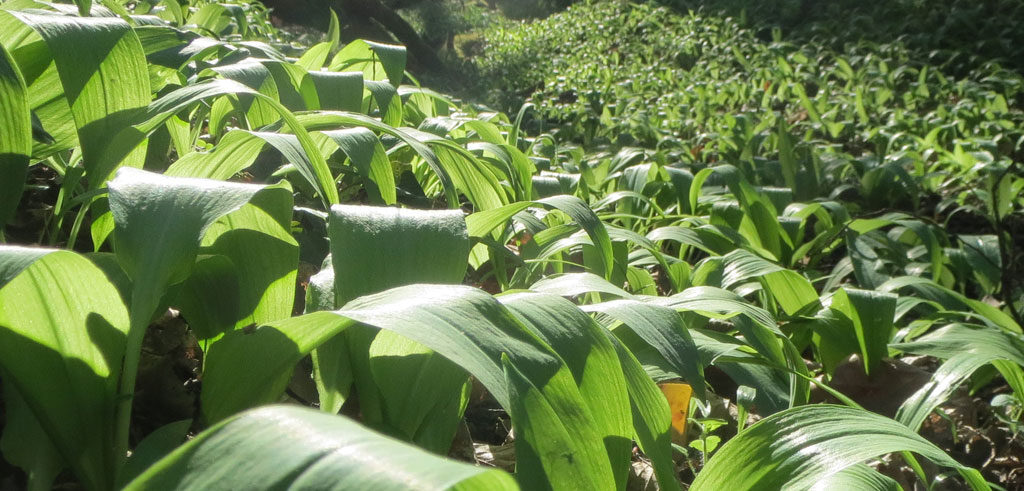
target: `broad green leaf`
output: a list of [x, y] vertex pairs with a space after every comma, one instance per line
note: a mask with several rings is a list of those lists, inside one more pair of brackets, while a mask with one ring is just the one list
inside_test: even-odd
[[219, 135], [227, 122], [227, 117], [234, 111], [236, 106], [244, 117], [242, 124], [249, 128], [259, 128], [270, 124], [277, 120], [279, 116], [269, 101], [280, 102], [278, 85], [268, 66], [261, 62], [250, 60], [244, 60], [237, 63], [213, 67], [207, 71], [201, 72], [200, 76], [220, 75], [221, 77], [239, 82], [253, 90], [263, 94], [267, 98], [240, 97], [237, 104], [233, 104], [226, 99], [219, 99], [212, 106], [209, 120], [210, 134]]
[[573, 437], [559, 419], [555, 410], [537, 387], [509, 362], [507, 356], [502, 354], [502, 362], [505, 370], [511, 405], [506, 410], [516, 422], [515, 428], [524, 443], [517, 445], [516, 462], [516, 474], [519, 484], [528, 489], [538, 489], [568, 486], [567, 490], [576, 484], [589, 481], [588, 477], [580, 466], [575, 465], [575, 455], [572, 449]]
[[276, 401], [284, 391], [292, 375], [294, 367], [302, 358], [327, 340], [355, 324], [351, 319], [340, 317], [330, 312], [314, 312], [309, 314], [273, 322], [257, 328], [231, 331], [211, 347], [204, 360], [204, 376], [201, 397], [202, 416], [207, 423], [213, 424], [243, 410]]
[[[34, 138], [32, 156], [36, 158], [47, 158], [59, 152], [73, 148], [78, 144], [75, 122], [58, 73], [46, 43], [32, 28], [9, 17], [0, 16], [0, 24], [4, 25], [0, 32], [0, 43], [5, 46], [22, 75], [28, 88], [26, 96], [32, 115], [33, 134]], [[6, 6], [13, 7], [12, 2], [7, 2]]]
[[350, 205], [335, 205], [331, 210], [329, 222], [333, 263], [335, 273], [337, 305], [342, 305], [357, 297], [401, 285], [429, 281], [436, 283], [460, 283], [465, 273], [469, 242], [462, 213], [456, 210], [440, 211], [429, 211]]
[[1024, 367], [1024, 341], [1018, 336], [992, 328], [975, 328], [954, 324], [934, 331], [912, 342], [894, 344], [890, 346], [906, 353], [933, 356], [945, 360], [934, 373], [930, 381], [902, 404], [895, 418], [912, 429], [917, 430], [934, 408], [946, 401], [953, 392], [973, 373], [980, 367], [994, 362], [1005, 361]]
[[610, 279], [614, 266], [614, 257], [608, 232], [596, 214], [580, 199], [572, 196], [560, 195], [539, 200], [540, 203], [554, 207], [570, 216], [590, 237], [604, 264], [605, 277]]
[[236, 325], [240, 312], [239, 303], [240, 275], [238, 265], [228, 257], [223, 255], [199, 255], [189, 276], [182, 285], [180, 292], [174, 303], [187, 320], [190, 328], [198, 340], [205, 340], [213, 338]]
[[[202, 398], [204, 414], [209, 421], [216, 421], [253, 405], [273, 401], [281, 394], [294, 366], [306, 353], [350, 326], [360, 323], [395, 332], [430, 348], [462, 367], [479, 380], [504, 408], [512, 407], [501, 359], [503, 355], [540, 391], [572, 438], [572, 445], [563, 451], [573, 455], [572, 465], [578, 466], [587, 482], [574, 484], [593, 489], [611, 487], [614, 479], [599, 431], [581, 395], [571, 373], [557, 354], [524, 327], [497, 301], [482, 291], [461, 285], [410, 285], [355, 299], [337, 312], [318, 312], [271, 323], [250, 331], [233, 331], [218, 342], [207, 358]], [[523, 442], [536, 448], [538, 443]], [[550, 481], [559, 476], [547, 476]]]
[[224, 33], [231, 20], [230, 13], [224, 4], [213, 3], [204, 4], [192, 13], [188, 18], [187, 22], [190, 24], [219, 36]]
[[537, 291], [556, 294], [561, 296], [572, 297], [589, 293], [596, 292], [608, 294], [631, 300], [634, 296], [598, 276], [591, 273], [568, 273], [560, 275], [546, 277], [534, 283], [529, 289]]
[[186, 178], [173, 178], [129, 168], [122, 168], [108, 185], [110, 207], [115, 222], [114, 247], [119, 263], [133, 283], [130, 308], [131, 322], [125, 353], [125, 371], [121, 389], [122, 394], [119, 445], [127, 445], [127, 422], [138, 363], [143, 336], [167, 288], [186, 279], [192, 270], [205, 230], [221, 217], [245, 205], [263, 188], [259, 186]]
[[779, 161], [786, 186], [797, 192], [797, 164], [790, 132], [785, 118], [778, 118], [776, 131], [777, 133], [779, 152]]
[[5, 414], [5, 425], [0, 440], [0, 447], [4, 460], [24, 470], [27, 478], [26, 488], [31, 490], [38, 489], [52, 489], [54, 481], [67, 464], [40, 423], [31, 408], [13, 385], [9, 383], [3, 386], [2, 392]]
[[728, 319], [739, 315], [743, 315], [760, 325], [778, 332], [775, 320], [770, 313], [746, 301], [741, 297], [731, 292], [717, 288], [700, 286], [689, 288], [678, 294], [668, 297], [660, 297], [649, 299], [653, 303], [666, 306], [681, 310], [692, 311], [710, 318], [721, 319]]
[[878, 291], [889, 292], [908, 290], [913, 291], [916, 295], [940, 304], [948, 310], [972, 310], [982, 316], [985, 322], [1013, 333], [1020, 333], [1024, 332], [1014, 319], [1004, 312], [984, 302], [968, 298], [957, 292], [944, 287], [926, 278], [910, 276], [904, 276], [891, 279], [878, 287]]
[[[464, 370], [452, 362], [421, 344], [385, 330], [376, 335], [369, 347], [369, 372], [381, 397], [382, 427], [404, 440], [441, 455], [447, 454], [452, 445], [452, 441], [467, 405], [472, 385]], [[365, 386], [357, 386], [360, 402], [364, 401]], [[323, 350], [317, 350], [322, 357]]]
[[314, 45], [304, 52], [296, 64], [309, 71], [319, 70], [323, 67], [331, 53], [338, 46], [340, 29], [338, 18], [333, 9], [329, 9], [331, 15], [328, 33], [328, 40]]
[[7, 222], [13, 217], [21, 197], [32, 149], [32, 129], [25, 82], [21, 74], [7, 50], [0, 44], [0, 234]]
[[427, 134], [413, 130], [408, 130], [411, 134], [426, 142], [443, 166], [457, 188], [463, 191], [469, 201], [479, 210], [486, 210], [500, 207], [508, 203], [508, 194], [499, 181], [499, 175], [491, 166], [477, 158], [472, 153], [451, 141], [443, 139], [432, 138]]
[[[349, 394], [355, 377], [350, 364], [348, 343], [345, 336], [335, 336], [324, 343], [318, 348], [312, 351], [313, 377], [317, 389], [321, 410], [333, 414], [338, 413]], [[328, 255], [320, 272], [311, 277], [307, 286], [305, 313], [327, 310], [334, 310], [338, 308], [335, 302], [334, 283], [334, 273], [331, 256]], [[321, 356], [322, 352], [327, 356]]]
[[311, 130], [328, 130], [343, 127], [360, 126], [398, 138], [402, 143], [406, 145], [425, 161], [440, 181], [444, 194], [449, 206], [453, 208], [458, 206], [459, 201], [455, 185], [445, 166], [432, 149], [420, 140], [414, 131], [408, 128], [398, 128], [385, 124], [378, 120], [365, 115], [353, 112], [327, 111], [304, 114], [297, 117], [297, 121]]
[[819, 481], [868, 459], [899, 451], [911, 451], [926, 457], [937, 464], [961, 471], [974, 489], [989, 489], [978, 472], [961, 465], [937, 447], [898, 422], [861, 409], [827, 405], [812, 405], [793, 408], [767, 417], [724, 444], [696, 477], [691, 490], [809, 488]]
[[[335, 305], [343, 305], [354, 298], [403, 285], [417, 283], [459, 283], [465, 274], [469, 245], [462, 212], [455, 210], [427, 211], [365, 206], [335, 205], [331, 210], [329, 222], [334, 279]], [[419, 442], [434, 450], [444, 452], [449, 445], [465, 405], [456, 403], [453, 412], [451, 403], [460, 399], [465, 376], [447, 360], [438, 357], [421, 346], [393, 333], [378, 333], [372, 329], [359, 326], [345, 333], [348, 355], [340, 353], [337, 341], [317, 350], [318, 361], [336, 357], [347, 357], [351, 365], [364, 419], [369, 425], [398, 429], [409, 438], [430, 430]], [[420, 398], [409, 398], [408, 381], [417, 377], [422, 381]], [[342, 391], [344, 387], [327, 387], [331, 391]], [[330, 368], [326, 366], [314, 368], [319, 372]]]
[[394, 174], [390, 161], [378, 137], [369, 129], [358, 127], [349, 129], [326, 131], [321, 132], [326, 136], [330, 138], [349, 159], [364, 180], [364, 184], [368, 194], [378, 199], [384, 204], [393, 205], [397, 201]]
[[843, 313], [851, 320], [860, 348], [866, 373], [870, 374], [871, 370], [875, 369], [888, 352], [888, 344], [892, 339], [896, 302], [896, 295], [848, 288], [842, 288], [833, 295], [831, 307]]
[[188, 275], [199, 249], [205, 230], [219, 218], [245, 205], [263, 188], [259, 186], [186, 178], [173, 178], [133, 169], [121, 169], [109, 185], [110, 206], [115, 222], [114, 246], [120, 263], [133, 282], [132, 313], [140, 322], [147, 324], [164, 289], [185, 279]]
[[[562, 358], [573, 375], [583, 398], [587, 403], [598, 431], [602, 433], [604, 444], [615, 478], [616, 487], [621, 489], [625, 486], [633, 432], [628, 392], [618, 357], [602, 328], [569, 301], [555, 295], [534, 293], [516, 293], [498, 298], [523, 324], [552, 348]], [[551, 441], [534, 437], [532, 445], [516, 447], [525, 451], [517, 454], [517, 469], [527, 461], [518, 459], [536, 458], [536, 454], [559, 451], [560, 444], [550, 448]]]
[[838, 489], [869, 491], [903, 491], [902, 486], [893, 479], [864, 464], [856, 464], [815, 483], [810, 491], [826, 491]]
[[746, 240], [737, 236], [735, 241], [723, 234], [719, 228], [712, 226], [702, 226], [694, 228], [675, 226], [667, 226], [654, 229], [645, 236], [650, 240], [655, 242], [667, 240], [671, 240], [686, 246], [691, 246], [713, 255], [723, 255], [746, 244]]
[[[110, 489], [119, 462], [126, 456], [114, 453], [115, 408], [118, 380], [129, 320], [120, 296], [103, 272], [86, 259], [72, 252], [52, 251], [40, 256], [0, 288], [0, 361], [7, 383], [13, 384], [48, 435], [53, 444], [84, 486], [89, 489]], [[19, 263], [24, 259], [24, 251], [0, 245], [0, 264], [7, 263], [11, 253]]]
[[188, 440], [188, 433], [194, 421], [187, 419], [166, 424], [148, 435], [133, 449], [132, 454], [118, 475], [118, 486], [122, 487], [137, 477], [158, 461], [176, 449]]
[[357, 112], [361, 110], [364, 88], [364, 82], [362, 74], [358, 72], [330, 72], [310, 71], [308, 76], [316, 89], [315, 94], [317, 98], [317, 107], [311, 109], [347, 111]]
[[265, 102], [279, 114], [284, 125], [291, 131], [302, 150], [303, 156], [295, 158], [293, 162], [300, 173], [318, 193], [326, 206], [338, 202], [337, 190], [331, 173], [323, 156], [306, 130], [295, 116], [277, 101], [238, 82], [226, 79], [214, 79], [191, 85], [175, 90], [150, 103], [135, 119], [136, 123], [113, 135], [102, 160], [112, 166], [107, 172], [111, 170], [128, 155], [153, 132], [180, 111], [202, 100], [223, 96], [249, 95]]
[[795, 315], [808, 308], [820, 307], [819, 299], [816, 291], [810, 281], [802, 275], [794, 271], [788, 270], [783, 270], [766, 274], [762, 278], [763, 285], [777, 301], [787, 315]]
[[511, 477], [503, 472], [448, 460], [373, 432], [346, 418], [325, 414], [309, 409], [285, 406], [271, 406], [247, 412], [208, 429], [154, 465], [127, 486], [127, 490], [159, 489], [170, 490], [201, 489], [378, 489], [382, 490], [431, 489], [481, 489], [514, 490], [517, 486]]
[[405, 46], [392, 45], [363, 40], [359, 39], [351, 42], [340, 50], [330, 62], [330, 71], [362, 71], [366, 79], [378, 81], [388, 79], [393, 86], [397, 87], [402, 84], [406, 65], [406, 50]]
[[825, 372], [831, 376], [836, 368], [850, 355], [860, 351], [860, 345], [851, 319], [845, 313], [829, 308], [820, 310], [813, 318], [802, 321], [796, 321], [795, 325], [808, 325], [813, 331], [813, 341], [817, 347], [816, 358], [822, 365]]
[[363, 113], [369, 113], [374, 105], [378, 108], [379, 116], [383, 123], [393, 126], [400, 126], [403, 121], [402, 114], [401, 100], [398, 96], [397, 89], [391, 84], [385, 81], [369, 80], [363, 80], [363, 84], [370, 96], [362, 105]]
[[587, 204], [577, 197], [565, 195], [558, 195], [534, 201], [515, 202], [498, 208], [480, 211], [471, 215], [467, 219], [467, 226], [470, 236], [481, 237], [492, 232], [496, 228], [504, 226], [511, 217], [531, 206], [541, 206], [555, 208], [570, 216], [586, 233], [591, 240], [603, 265], [606, 278], [610, 277], [614, 269], [614, 255], [610, 236], [608, 231], [601, 220]]
[[[218, 318], [227, 315], [230, 319], [229, 323], [217, 325], [205, 330], [194, 327], [200, 339], [214, 336], [226, 330], [288, 317], [292, 314], [299, 247], [290, 232], [292, 208], [292, 196], [287, 188], [273, 186], [264, 189], [248, 203], [220, 218], [205, 230], [199, 253], [225, 259], [233, 266], [224, 276], [206, 279], [213, 282], [224, 280], [230, 282], [221, 288], [190, 291], [187, 287], [182, 290], [182, 297], [201, 295], [208, 296], [194, 299], [219, 312], [210, 314]], [[229, 297], [223, 302], [210, 300], [224, 295]], [[229, 283], [233, 280], [236, 286], [232, 290]], [[191, 325], [194, 320], [188, 316]]]
[[194, 151], [183, 155], [168, 167], [164, 175], [170, 177], [190, 177], [223, 180], [227, 180], [239, 172], [251, 166], [266, 145], [266, 141], [255, 136], [247, 130], [233, 130], [226, 133], [215, 146], [208, 151]]
[[612, 333], [606, 332], [607, 336], [615, 348], [625, 377], [630, 399], [635, 437], [641, 449], [652, 462], [660, 488], [666, 490], [681, 490], [675, 469], [670, 438], [671, 417], [666, 399], [636, 358]]
[[746, 250], [738, 249], [724, 256], [725, 266], [722, 283], [725, 288], [731, 288], [743, 282], [758, 278], [762, 282], [763, 288], [771, 294], [788, 315], [794, 315], [798, 312], [813, 305], [819, 305], [817, 292], [808, 280], [798, 273], [784, 268], [755, 255]]
[[4, 252], [0, 256], [0, 288], [13, 279], [37, 260], [55, 251], [50, 249], [9, 245], [4, 245], [0, 250]]
[[[75, 17], [11, 11], [0, 13], [0, 26], [7, 25], [14, 19], [33, 28], [45, 41], [54, 60], [64, 92], [74, 118], [83, 157], [92, 188], [98, 188], [106, 181], [117, 162], [104, 162], [103, 157], [111, 141], [110, 136], [125, 128], [136, 115], [150, 100], [149, 78], [144, 54], [138, 37], [129, 24], [117, 17]], [[141, 168], [146, 148], [141, 147], [126, 153], [125, 165]]]
[[695, 175], [692, 183], [689, 189], [689, 203], [690, 213], [696, 214], [698, 209], [698, 202], [701, 195], [703, 184], [714, 171], [714, 168], [709, 167], [701, 170]]
[[669, 364], [667, 368], [681, 375], [692, 387], [698, 398], [706, 399], [703, 365], [693, 339], [683, 322], [680, 314], [670, 308], [631, 300], [616, 300], [589, 305], [582, 308], [586, 311], [603, 313], [610, 316], [621, 322], [662, 355]]

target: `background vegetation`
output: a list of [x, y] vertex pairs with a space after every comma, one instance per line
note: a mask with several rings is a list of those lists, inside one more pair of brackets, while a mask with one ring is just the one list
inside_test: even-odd
[[1024, 203], [1023, 18], [1019, 1], [811, 1], [509, 2], [352, 0], [282, 4], [195, 0], [42, 2], [0, 1], [0, 488], [244, 489], [270, 487], [553, 489], [1012, 488], [1024, 480], [1021, 416], [1024, 412]]

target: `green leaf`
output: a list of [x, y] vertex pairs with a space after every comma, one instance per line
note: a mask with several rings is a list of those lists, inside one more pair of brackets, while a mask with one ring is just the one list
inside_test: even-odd
[[359, 113], [335, 111], [304, 114], [297, 117], [297, 121], [312, 129], [335, 129], [340, 126], [348, 127], [355, 126], [360, 126], [392, 136], [399, 139], [425, 161], [440, 181], [446, 199], [450, 207], [458, 207], [459, 201], [455, 184], [445, 166], [452, 167], [451, 163], [445, 164], [432, 149], [422, 141], [422, 136], [429, 136], [408, 128], [396, 128], [368, 116]]
[[217, 324], [199, 325], [191, 314], [199, 313], [197, 309], [182, 308], [199, 339], [212, 337], [226, 330], [288, 317], [292, 314], [298, 261], [299, 247], [290, 232], [293, 199], [288, 188], [273, 186], [264, 189], [248, 203], [220, 218], [205, 230], [199, 253], [222, 259], [217, 261], [215, 271], [204, 276], [205, 289], [192, 284], [195, 276], [190, 274], [186, 287], [182, 289], [182, 299], [189, 298], [192, 305], [203, 305], [203, 318], [222, 320]]
[[427, 211], [365, 206], [335, 205], [331, 209], [329, 222], [333, 263], [335, 273], [337, 304], [341, 305], [357, 297], [370, 293], [375, 293], [395, 286], [427, 281], [435, 283], [460, 283], [466, 271], [466, 261], [469, 251], [469, 242], [462, 213], [457, 210]]
[[[369, 347], [369, 369], [374, 385], [371, 389], [379, 391], [382, 420], [378, 425], [404, 440], [415, 443], [422, 448], [443, 455], [448, 453], [464, 411], [469, 401], [469, 392], [472, 386], [464, 370], [447, 359], [416, 342], [389, 331], [383, 331], [376, 335]], [[369, 387], [357, 385], [357, 392], [362, 402]], [[316, 350], [323, 356], [323, 350]], [[364, 421], [368, 419], [364, 411]]]
[[188, 321], [189, 327], [199, 341], [213, 338], [237, 324], [239, 310], [239, 272], [235, 262], [223, 255], [199, 256], [194, 266], [192, 272], [182, 285], [179, 295], [174, 304]]
[[1022, 333], [1022, 328], [1007, 314], [999, 309], [984, 302], [968, 298], [960, 293], [941, 286], [930, 279], [912, 276], [905, 276], [891, 279], [878, 287], [878, 291], [889, 292], [908, 290], [912, 291], [918, 296], [942, 305], [945, 309], [956, 311], [972, 310], [981, 316], [986, 323], [1013, 333]]
[[5, 48], [0, 44], [0, 232], [15, 213], [20, 200], [27, 172], [32, 146], [32, 126], [25, 82], [13, 59]]
[[599, 312], [610, 316], [621, 322], [662, 355], [669, 365], [663, 368], [673, 371], [682, 376], [693, 389], [698, 398], [707, 400], [703, 368], [697, 348], [679, 313], [669, 308], [630, 300], [618, 300], [585, 306], [584, 310], [591, 312]]
[[254, 489], [258, 488], [323, 489], [327, 488], [396, 490], [415, 489], [484, 489], [513, 490], [518, 488], [510, 476], [500, 471], [447, 460], [373, 432], [346, 418], [325, 414], [309, 409], [284, 406], [272, 406], [251, 411], [225, 421], [205, 431], [154, 465], [127, 486], [127, 490], [161, 489], [170, 490], [201, 489]]
[[[265, 102], [279, 114], [283, 123], [293, 134], [302, 150], [303, 155], [294, 157], [293, 162], [300, 173], [318, 193], [326, 206], [338, 202], [337, 190], [331, 173], [323, 156], [310, 136], [294, 114], [274, 99], [258, 92], [236, 81], [225, 79], [214, 79], [175, 90], [154, 101], [136, 118], [136, 123], [113, 136], [102, 159], [105, 164], [112, 166], [105, 172], [109, 172], [115, 167], [154, 131], [180, 111], [199, 101], [220, 96], [246, 94], [250, 95]], [[279, 150], [290, 144], [286, 138], [275, 140], [283, 142]]]
[[329, 9], [331, 15], [329, 27], [327, 36], [328, 40], [317, 44], [305, 51], [296, 64], [309, 71], [320, 70], [326, 62], [329, 55], [338, 46], [340, 31], [339, 22], [336, 14], [333, 9]]
[[[0, 26], [9, 25], [12, 18], [31, 27], [42, 37], [52, 54], [64, 93], [73, 115], [85, 166], [93, 189], [99, 188], [107, 179], [115, 163], [104, 162], [103, 157], [111, 141], [110, 137], [125, 127], [150, 100], [149, 77], [144, 53], [138, 37], [129, 24], [117, 17], [76, 17], [8, 11], [0, 14]], [[142, 167], [146, 148], [140, 147], [128, 153], [125, 164], [134, 167]]]
[[364, 185], [368, 194], [380, 200], [382, 204], [393, 205], [397, 200], [394, 173], [386, 152], [378, 137], [369, 129], [358, 127], [349, 129], [326, 131], [321, 132], [332, 140], [350, 160], [364, 180]]
[[912, 451], [928, 458], [937, 464], [960, 470], [974, 489], [988, 489], [979, 473], [961, 465], [937, 447], [898, 422], [860, 409], [827, 405], [812, 405], [793, 408], [767, 417], [724, 444], [696, 477], [691, 490], [808, 488], [817, 482], [865, 460], [898, 451]]
[[833, 295], [831, 307], [846, 315], [851, 320], [860, 348], [866, 373], [870, 374], [888, 353], [888, 343], [892, 340], [896, 301], [897, 297], [891, 294], [848, 288], [841, 288]]
[[907, 353], [932, 356], [945, 360], [932, 376], [931, 380], [903, 403], [897, 412], [896, 419], [916, 431], [934, 408], [946, 401], [953, 392], [973, 373], [979, 368], [990, 363], [1002, 361], [1024, 366], [1024, 342], [1017, 336], [992, 328], [972, 328], [968, 326], [954, 324], [934, 331], [912, 342], [894, 344], [890, 347]]
[[756, 278], [760, 279], [764, 287], [776, 300], [788, 315], [794, 315], [798, 312], [813, 305], [819, 305], [817, 293], [810, 281], [798, 273], [784, 268], [742, 249], [738, 249], [724, 256], [725, 266], [722, 283], [724, 288], [731, 288], [739, 284]]
[[670, 432], [672, 420], [669, 406], [665, 397], [653, 380], [649, 376], [636, 358], [612, 333], [606, 332], [607, 336], [615, 348], [626, 380], [633, 417], [633, 426], [639, 446], [650, 460], [654, 469], [660, 488], [664, 490], [676, 490], [681, 489], [676, 473], [672, 452]]
[[904, 491], [899, 483], [893, 479], [864, 464], [856, 464], [817, 482], [810, 490], [815, 491], [825, 491], [837, 489], [856, 489], [864, 491]]
[[[335, 305], [342, 305], [357, 297], [412, 283], [460, 283], [465, 274], [469, 245], [462, 213], [457, 210], [426, 211], [364, 206], [336, 205], [330, 210], [329, 223], [334, 279]], [[364, 421], [372, 427], [392, 428], [435, 451], [444, 452], [450, 445], [466, 401], [459, 402], [466, 377], [456, 366], [419, 345], [393, 333], [379, 333], [373, 329], [360, 326], [349, 330], [345, 335], [348, 354], [339, 353], [341, 346], [334, 341], [317, 350], [318, 362], [334, 363], [332, 358], [346, 357], [350, 363]], [[421, 398], [411, 397], [407, 388], [410, 379], [420, 379]], [[330, 366], [322, 367], [318, 364], [314, 366], [317, 372], [329, 371]], [[344, 387], [326, 387], [331, 391], [341, 391]]]
[[[0, 288], [0, 363], [7, 383], [13, 384], [48, 435], [53, 444], [84, 486], [89, 489], [108, 489], [112, 487], [116, 469], [125, 455], [116, 455], [114, 441], [114, 413], [118, 380], [129, 322], [128, 315], [117, 291], [101, 270], [80, 255], [65, 251], [47, 251]], [[23, 249], [0, 246], [0, 264], [7, 264], [10, 259], [23, 264], [25, 253]]]
[[534, 283], [530, 288], [531, 290], [556, 294], [562, 296], [571, 297], [587, 293], [596, 292], [608, 294], [622, 298], [631, 299], [635, 297], [601, 277], [590, 273], [567, 273], [560, 275], [546, 277]]
[[731, 292], [717, 288], [700, 286], [689, 288], [678, 294], [668, 297], [651, 298], [650, 302], [681, 310], [692, 311], [709, 318], [720, 319], [728, 319], [739, 315], [743, 315], [760, 325], [777, 332], [776, 322], [770, 313], [746, 301], [741, 297]]
[[[337, 312], [318, 312], [271, 323], [248, 332], [241, 330], [229, 333], [217, 343], [207, 358], [202, 398], [204, 413], [209, 421], [216, 421], [252, 405], [272, 401], [281, 394], [295, 364], [309, 351], [357, 322], [392, 331], [427, 346], [465, 369], [482, 383], [504, 408], [512, 407], [501, 359], [503, 354], [541, 392], [572, 438], [571, 443], [564, 451], [573, 454], [573, 463], [583, 471], [573, 474], [586, 476], [586, 482], [578, 484], [593, 490], [612, 486], [614, 479], [599, 431], [581, 395], [570, 372], [560, 357], [521, 324], [500, 303], [482, 291], [461, 285], [410, 285], [363, 297], [349, 303]], [[523, 442], [538, 448], [538, 442]], [[550, 481], [558, 476], [547, 476]]]
[[565, 195], [558, 195], [534, 201], [524, 201], [512, 203], [501, 207], [482, 211], [470, 215], [467, 219], [467, 227], [471, 236], [476, 237], [481, 237], [506, 224], [511, 217], [531, 206], [543, 206], [557, 209], [569, 215], [586, 233], [591, 240], [598, 253], [599, 260], [604, 267], [605, 279], [610, 278], [614, 270], [614, 253], [608, 230], [600, 219], [588, 205], [577, 197]]
[[131, 455], [118, 476], [118, 486], [122, 487], [140, 475], [147, 469], [180, 446], [188, 440], [188, 434], [193, 422], [189, 419], [169, 423], [155, 430], [144, 438], [133, 450]]
[[[619, 360], [614, 348], [601, 327], [572, 303], [556, 295], [535, 293], [516, 293], [498, 298], [524, 325], [545, 342], [562, 358], [572, 374], [601, 434], [615, 478], [616, 487], [621, 489], [625, 486], [631, 446], [632, 426], [628, 392]], [[548, 439], [543, 433], [527, 440], [535, 443], [517, 447], [517, 468], [527, 465], [525, 460], [549, 453], [558, 453], [563, 446]], [[545, 466], [548, 475], [552, 476], [554, 471]], [[549, 459], [541, 457], [541, 466]], [[536, 418], [527, 411], [524, 416]], [[543, 432], [543, 425], [535, 429]]]
[[185, 154], [169, 166], [164, 175], [170, 177], [189, 177], [226, 180], [252, 165], [266, 144], [265, 140], [259, 138], [247, 130], [233, 130], [226, 133], [215, 146], [208, 151], [193, 151]]
[[330, 71], [362, 71], [366, 79], [377, 81], [387, 78], [394, 87], [398, 87], [403, 82], [407, 56], [405, 47], [374, 42], [359, 39], [351, 42], [340, 50], [330, 62]]
[[[128, 418], [143, 336], [167, 288], [186, 279], [192, 270], [204, 233], [215, 221], [249, 202], [264, 187], [199, 179], [167, 177], [131, 168], [122, 168], [108, 185], [110, 208], [115, 221], [114, 246], [119, 263], [132, 282], [130, 311], [131, 323], [125, 352], [124, 373], [121, 388], [120, 426], [119, 445], [127, 445]], [[271, 188], [274, 193], [283, 188]]]
[[[507, 355], [502, 354], [502, 363], [505, 370], [511, 405], [506, 410], [516, 422], [515, 428], [524, 443], [516, 445], [516, 474], [519, 484], [528, 489], [539, 489], [578, 485], [583, 482], [591, 481], [581, 466], [576, 465], [576, 456], [572, 449], [573, 438], [568, 430], [559, 420], [555, 410], [537, 387], [509, 362]], [[540, 443], [535, 449], [532, 442]]]
[[364, 82], [362, 74], [358, 72], [330, 72], [310, 71], [308, 76], [316, 89], [315, 93], [318, 105], [315, 109], [328, 110], [351, 111], [356, 112], [361, 110], [364, 88]]
[[64, 459], [56, 448], [31, 409], [12, 384], [7, 383], [0, 394], [3, 398], [5, 413], [5, 426], [0, 439], [0, 449], [3, 453], [4, 460], [24, 470], [27, 478], [26, 489], [33, 490], [52, 490], [54, 481], [62, 470], [67, 468]]

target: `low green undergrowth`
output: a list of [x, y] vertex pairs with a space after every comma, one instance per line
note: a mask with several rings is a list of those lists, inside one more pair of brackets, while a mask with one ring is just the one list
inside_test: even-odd
[[[405, 48], [359, 40], [342, 46], [335, 18], [324, 42], [304, 47], [268, 24], [264, 8], [242, 2], [45, 2], [10, 0], [0, 4], [0, 304], [0, 381], [2, 385], [2, 469], [21, 469], [9, 481], [35, 490], [73, 484], [88, 489], [418, 488], [497, 489], [616, 489], [655, 483], [662, 489], [734, 489], [946, 485], [986, 489], [1012, 474], [936, 438], [940, 414], [958, 435], [969, 428], [1006, 436], [993, 445], [1012, 455], [1024, 399], [1024, 349], [1013, 269], [1023, 179], [1016, 170], [1020, 141], [1017, 76], [975, 81], [948, 77], [938, 69], [896, 63], [899, 47], [836, 55], [758, 39], [730, 20], [695, 14], [677, 17], [646, 6], [581, 5], [560, 16], [509, 31], [481, 67], [500, 72], [499, 59], [536, 68], [502, 75], [531, 91], [534, 105], [501, 113], [421, 87], [405, 69]], [[965, 391], [982, 402], [971, 418], [948, 408]], [[568, 42], [575, 50], [536, 59], [538, 49]], [[533, 132], [533, 111], [556, 126]], [[602, 53], [614, 66], [581, 63]], [[589, 43], [592, 32], [616, 33], [600, 42]], [[972, 220], [958, 229], [935, 220]], [[572, 27], [574, 14], [597, 24]]]

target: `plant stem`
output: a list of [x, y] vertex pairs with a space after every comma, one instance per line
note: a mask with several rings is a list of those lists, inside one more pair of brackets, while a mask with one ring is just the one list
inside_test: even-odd
[[90, 207], [91, 202], [86, 202], [80, 206], [71, 230], [69, 236], [67, 247], [71, 249], [74, 249], [77, 242], [77, 237], [86, 214]]
[[[130, 426], [132, 407], [137, 370], [141, 355], [141, 336], [133, 336], [137, 332], [144, 333], [146, 325], [139, 329], [133, 317], [127, 340], [121, 380], [117, 398], [115, 429], [115, 449], [116, 475], [127, 460], [130, 442]], [[139, 338], [136, 342], [135, 338]]]
[[142, 344], [152, 316], [159, 304], [165, 281], [140, 281], [136, 280], [133, 288], [130, 313], [130, 325], [126, 341], [124, 359], [117, 399], [114, 442], [115, 460], [118, 473], [127, 459], [130, 446], [130, 433], [132, 406], [138, 367], [140, 361]]

